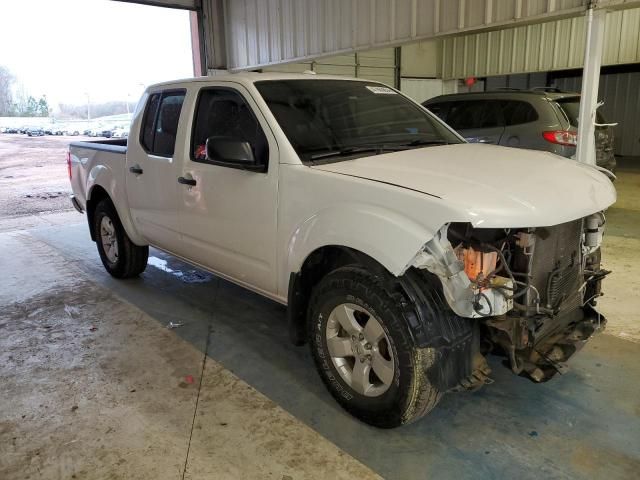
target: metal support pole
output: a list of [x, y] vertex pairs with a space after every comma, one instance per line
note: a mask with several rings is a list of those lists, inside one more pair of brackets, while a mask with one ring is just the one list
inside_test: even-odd
[[191, 43], [193, 67], [193, 72], [195, 77], [206, 75], [206, 62], [204, 48], [202, 22], [203, 20], [201, 11], [190, 11], [190, 23]]
[[584, 64], [581, 93], [576, 158], [579, 162], [596, 165], [595, 132], [596, 110], [598, 106], [598, 93], [606, 16], [606, 11], [602, 9], [596, 9], [595, 1], [591, 1], [586, 14], [587, 26]]

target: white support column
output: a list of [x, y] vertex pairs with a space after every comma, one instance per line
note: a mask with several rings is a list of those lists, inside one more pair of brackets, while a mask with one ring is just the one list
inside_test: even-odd
[[594, 8], [596, 2], [592, 1], [587, 11], [587, 26], [584, 65], [582, 83], [576, 156], [578, 161], [592, 165], [596, 165], [595, 142], [595, 128], [596, 112], [598, 101], [598, 93], [604, 37], [606, 10]]
[[198, 77], [206, 75], [206, 61], [204, 52], [202, 20], [201, 12], [195, 11], [190, 11], [190, 25], [193, 73], [194, 77]]

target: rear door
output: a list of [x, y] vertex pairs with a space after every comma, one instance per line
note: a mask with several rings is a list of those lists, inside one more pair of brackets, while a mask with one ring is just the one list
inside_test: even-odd
[[460, 133], [465, 139], [471, 143], [478, 143], [499, 144], [504, 130], [504, 123], [502, 117], [500, 100], [484, 100], [469, 100], [452, 102], [447, 115], [446, 123]]
[[505, 126], [505, 130], [500, 142], [501, 145], [512, 147], [533, 149], [548, 150], [548, 145], [542, 136], [541, 130], [545, 130], [536, 123], [539, 118], [538, 113], [532, 104], [523, 100], [502, 100], [501, 104]]
[[176, 179], [179, 175], [179, 163], [174, 158], [176, 138], [186, 90], [182, 89], [173, 89], [152, 93], [148, 98], [142, 120], [139, 139], [130, 139], [127, 153], [126, 190], [131, 213], [136, 226], [149, 243], [173, 252], [180, 248], [180, 226], [178, 216], [178, 187]]

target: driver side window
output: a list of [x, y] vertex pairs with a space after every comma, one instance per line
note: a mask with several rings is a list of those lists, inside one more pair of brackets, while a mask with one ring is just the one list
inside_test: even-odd
[[244, 99], [237, 91], [227, 88], [205, 88], [200, 92], [197, 104], [191, 144], [191, 160], [198, 162], [217, 164], [220, 163], [208, 158], [206, 148], [207, 139], [211, 137], [222, 137], [250, 143], [256, 163], [264, 166], [268, 165], [268, 141], [251, 108]]

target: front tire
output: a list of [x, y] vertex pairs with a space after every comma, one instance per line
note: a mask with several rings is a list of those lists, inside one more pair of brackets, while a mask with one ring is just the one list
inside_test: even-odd
[[309, 342], [316, 366], [324, 383], [338, 403], [351, 414], [368, 424], [383, 428], [392, 428], [418, 420], [435, 407], [442, 395], [428, 380], [426, 372], [436, 359], [433, 349], [416, 347], [402, 312], [402, 297], [387, 290], [380, 279], [360, 266], [347, 266], [335, 270], [324, 277], [312, 292], [308, 315]]
[[124, 229], [113, 204], [110, 199], [103, 199], [97, 204], [94, 215], [94, 230], [98, 251], [102, 262], [106, 270], [114, 277], [122, 279], [137, 276], [145, 270], [147, 263], [149, 250], [148, 246], [137, 246], [129, 238]]

